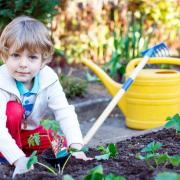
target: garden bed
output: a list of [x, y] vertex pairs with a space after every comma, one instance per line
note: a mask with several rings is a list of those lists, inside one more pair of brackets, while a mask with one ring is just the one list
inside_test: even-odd
[[[83, 176], [88, 174], [89, 170], [99, 165], [103, 165], [104, 174], [112, 173], [115, 175], [119, 175], [123, 176], [128, 180], [136, 180], [140, 179], [147, 180], [152, 180], [159, 172], [170, 171], [180, 173], [180, 167], [173, 167], [172, 165], [168, 165], [165, 167], [161, 166], [161, 165], [153, 170], [149, 169], [147, 165], [144, 161], [138, 160], [135, 157], [137, 153], [148, 144], [153, 141], [162, 143], [163, 145], [160, 150], [160, 153], [166, 153], [166, 152], [170, 155], [180, 155], [180, 136], [175, 136], [175, 129], [164, 129], [157, 132], [152, 132], [148, 134], [135, 137], [117, 143], [118, 155], [114, 159], [110, 158], [109, 160], [102, 160], [100, 161], [94, 160], [86, 162], [81, 160], [77, 160], [73, 158], [71, 158], [64, 170], [64, 174], [70, 174], [73, 178], [78, 180], [83, 179]], [[27, 179], [25, 180], [32, 179], [61, 179], [61, 176], [55, 176], [48, 172], [40, 166], [36, 166], [35, 170], [22, 175], [18, 175], [16, 179]], [[3, 165], [0, 165], [0, 177], [4, 179], [10, 179], [12, 175], [12, 167]], [[100, 154], [96, 149], [89, 149], [88, 156], [93, 157]], [[41, 157], [39, 160], [42, 161]]]

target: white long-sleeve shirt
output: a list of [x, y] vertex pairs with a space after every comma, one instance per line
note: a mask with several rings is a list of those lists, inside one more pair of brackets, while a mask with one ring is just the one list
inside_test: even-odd
[[[40, 122], [46, 114], [46, 112], [51, 111], [54, 113], [55, 118], [60, 124], [60, 126], [67, 140], [68, 146], [75, 143], [83, 144], [83, 140], [76, 113], [73, 106], [68, 104], [67, 100], [60, 84], [58, 77], [54, 71], [50, 67], [46, 66], [39, 72], [40, 84], [40, 88], [37, 95], [36, 100], [33, 107], [32, 113], [28, 116], [27, 121], [27, 130], [31, 130], [37, 128], [40, 124]], [[6, 116], [6, 106], [8, 101], [12, 100], [16, 100], [21, 103], [20, 95], [18, 90], [14, 79], [10, 76], [8, 72], [5, 64], [0, 67], [0, 151], [8, 161], [12, 165], [16, 160], [25, 155], [23, 151], [17, 146], [14, 139], [10, 135], [6, 126], [7, 117]], [[23, 130], [23, 124], [22, 127]]]

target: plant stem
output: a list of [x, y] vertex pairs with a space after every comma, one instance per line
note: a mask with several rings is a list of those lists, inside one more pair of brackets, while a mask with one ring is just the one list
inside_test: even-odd
[[150, 163], [148, 160], [146, 162], [148, 166], [152, 171], [154, 168]]
[[57, 174], [54, 170], [47, 166], [39, 162], [36, 163], [46, 168], [55, 175], [57, 175]]
[[156, 164], [156, 168], [158, 168], [158, 166], [159, 166], [156, 158], [154, 158], [155, 164]]
[[47, 130], [48, 139], [50, 143], [52, 150], [52, 151], [54, 154], [56, 158], [56, 155], [53, 149], [52, 143], [50, 137], [49, 131], [47, 129], [46, 132]]
[[63, 166], [61, 171], [61, 175], [63, 175], [63, 172], [66, 165], [68, 161], [72, 155], [71, 153], [68, 158], [66, 160]]

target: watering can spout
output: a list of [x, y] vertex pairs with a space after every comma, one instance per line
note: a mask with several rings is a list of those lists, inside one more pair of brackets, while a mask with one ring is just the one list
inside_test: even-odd
[[[108, 91], [111, 95], [111, 96], [115, 96], [119, 90], [122, 86], [122, 84], [116, 82], [105, 73], [101, 68], [91, 61], [86, 59], [84, 59], [83, 58], [82, 63], [85, 65], [90, 69], [97, 75]], [[124, 115], [126, 115], [126, 102], [125, 98], [126, 94], [124, 94], [124, 95], [118, 103], [118, 106], [121, 110]]]

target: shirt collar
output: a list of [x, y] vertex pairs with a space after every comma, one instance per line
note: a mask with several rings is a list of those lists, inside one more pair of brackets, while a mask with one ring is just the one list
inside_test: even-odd
[[37, 94], [37, 92], [38, 92], [40, 87], [39, 84], [39, 75], [40, 74], [36, 75], [34, 79], [34, 83], [32, 89], [30, 90], [27, 89], [22, 82], [16, 80], [16, 85], [19, 91], [20, 95], [23, 95], [27, 93], [32, 93]]

